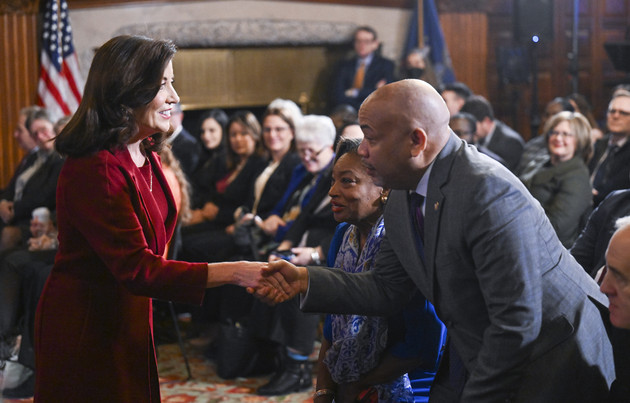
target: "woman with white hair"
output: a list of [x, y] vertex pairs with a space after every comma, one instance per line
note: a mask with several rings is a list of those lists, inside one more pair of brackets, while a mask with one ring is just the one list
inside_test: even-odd
[[[329, 190], [334, 156], [333, 146], [336, 130], [330, 117], [308, 114], [297, 128], [295, 138], [297, 151], [302, 163], [294, 170], [292, 180], [284, 196], [276, 207], [276, 213], [260, 224], [269, 235], [274, 235], [279, 246], [271, 255], [269, 260], [285, 258], [296, 264], [320, 263], [326, 257], [336, 224], [330, 206]], [[252, 317], [254, 329], [258, 336], [273, 341], [279, 345], [280, 368], [266, 385], [261, 386], [258, 390], [259, 395], [279, 395], [312, 388], [312, 366], [307, 359], [313, 348], [319, 319], [318, 315], [301, 313], [297, 300], [291, 300], [270, 308], [257, 301]]]

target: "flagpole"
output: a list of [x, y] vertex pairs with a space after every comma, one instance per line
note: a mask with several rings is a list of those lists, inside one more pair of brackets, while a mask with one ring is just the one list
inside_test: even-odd
[[424, 48], [424, 19], [423, 0], [417, 0], [417, 8], [418, 12], [417, 14], [418, 40], [417, 47], [420, 49]]

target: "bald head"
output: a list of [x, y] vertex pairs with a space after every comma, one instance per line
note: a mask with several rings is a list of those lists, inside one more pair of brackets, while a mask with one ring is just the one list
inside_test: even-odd
[[611, 238], [606, 254], [606, 261], [607, 271], [601, 285], [601, 291], [608, 296], [609, 302], [610, 319], [612, 324], [617, 327], [630, 329], [630, 217], [623, 217], [617, 221], [618, 228]]
[[[450, 134], [448, 124], [450, 115], [445, 103], [439, 93], [429, 84], [421, 80], [408, 79], [386, 85], [373, 92], [364, 102], [359, 111], [359, 120], [366, 137], [359, 151], [367, 165], [371, 164], [382, 180], [376, 182], [395, 189], [414, 188], [427, 166], [432, 162], [448, 141]], [[376, 139], [380, 143], [379, 147], [370, 147], [370, 143], [375, 144]], [[385, 154], [382, 149], [386, 146], [390, 150]]]

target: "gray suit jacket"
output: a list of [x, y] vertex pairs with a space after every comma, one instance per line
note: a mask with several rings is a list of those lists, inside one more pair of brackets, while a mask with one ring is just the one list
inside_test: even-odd
[[[303, 310], [342, 313], [385, 314], [396, 310], [416, 286], [435, 306], [438, 314], [446, 325], [454, 347], [460, 355], [469, 374], [461, 399], [468, 402], [513, 401], [547, 402], [558, 401], [599, 401], [605, 395], [614, 375], [611, 347], [597, 309], [588, 299], [589, 295], [607, 305], [606, 299], [592, 280], [561, 245], [543, 210], [517, 178], [501, 165], [469, 146], [452, 134], [448, 143], [436, 159], [430, 175], [425, 209], [424, 258], [418, 253], [410, 217], [406, 191], [392, 191], [384, 215], [387, 232], [374, 271], [357, 275], [309, 267], [309, 290], [302, 302]], [[432, 391], [432, 401], [448, 401]]]

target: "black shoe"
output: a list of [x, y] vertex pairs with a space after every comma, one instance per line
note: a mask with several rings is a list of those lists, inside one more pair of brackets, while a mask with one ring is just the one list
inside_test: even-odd
[[11, 399], [24, 399], [29, 398], [34, 396], [35, 380], [35, 374], [33, 373], [23, 382], [19, 385], [13, 388], [3, 390], [2, 395], [4, 398]]
[[257, 395], [268, 396], [283, 395], [296, 392], [300, 392], [308, 389], [312, 387], [312, 364], [307, 361], [299, 361], [288, 358], [286, 365], [284, 370], [274, 375], [268, 383], [258, 388]]

